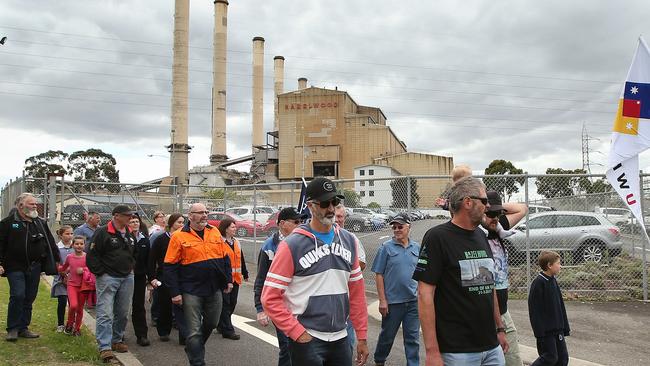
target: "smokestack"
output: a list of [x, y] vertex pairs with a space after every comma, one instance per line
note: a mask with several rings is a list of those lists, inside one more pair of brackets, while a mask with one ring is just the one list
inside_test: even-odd
[[274, 124], [273, 131], [279, 131], [279, 101], [278, 96], [284, 92], [284, 60], [285, 60], [283, 56], [275, 56], [274, 59]]
[[213, 47], [213, 70], [212, 109], [212, 136], [210, 162], [212, 163], [223, 162], [227, 160], [226, 123], [226, 70], [227, 48], [227, 12], [229, 4], [227, 0], [215, 0]]
[[260, 37], [253, 37], [253, 95], [252, 118], [252, 143], [253, 149], [264, 145], [263, 112], [263, 84], [264, 72], [263, 68], [264, 64], [264, 38]]
[[184, 184], [188, 184], [188, 154], [191, 148], [188, 144], [188, 61], [189, 39], [189, 0], [175, 0], [174, 35], [173, 55], [172, 82], [171, 129], [171, 144], [167, 147], [170, 154], [170, 176], [177, 178], [177, 183]]
[[307, 87], [307, 78], [303, 77], [302, 77], [298, 79], [298, 89], [306, 89]]

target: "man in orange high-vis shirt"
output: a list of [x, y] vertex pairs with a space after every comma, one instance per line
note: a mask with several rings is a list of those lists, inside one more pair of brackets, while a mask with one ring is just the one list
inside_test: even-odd
[[190, 221], [181, 229], [172, 234], [164, 262], [163, 280], [169, 289], [173, 304], [182, 305], [187, 327], [187, 335], [185, 349], [190, 365], [205, 365], [205, 344], [217, 324], [222, 309], [222, 291], [227, 294], [232, 290], [233, 284], [230, 260], [226, 253], [227, 249], [222, 237], [217, 228], [207, 224], [208, 212], [204, 204], [199, 203], [191, 205], [188, 215]]

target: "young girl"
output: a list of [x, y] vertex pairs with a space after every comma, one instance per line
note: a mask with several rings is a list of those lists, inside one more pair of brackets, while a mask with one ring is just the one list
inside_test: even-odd
[[[56, 331], [59, 332], [64, 332], [64, 322], [65, 312], [68, 300], [67, 285], [67, 278], [64, 273], [54, 277], [54, 278], [51, 290], [51, 297], [55, 297], [58, 299], [57, 314], [58, 323]], [[73, 230], [71, 226], [67, 225], [63, 225], [56, 233], [60, 240], [57, 245], [60, 253], [61, 263], [63, 263], [68, 255], [73, 252], [72, 246], [73, 236]]]
[[86, 269], [86, 255], [83, 250], [85, 245], [85, 237], [81, 236], [75, 236], [72, 245], [74, 253], [68, 256], [61, 268], [61, 272], [68, 273], [68, 282], [67, 289], [70, 307], [69, 306], [68, 320], [66, 326], [66, 333], [70, 333], [74, 336], [79, 336], [82, 322], [83, 312], [83, 305], [85, 302], [86, 293], [82, 291], [83, 274]]

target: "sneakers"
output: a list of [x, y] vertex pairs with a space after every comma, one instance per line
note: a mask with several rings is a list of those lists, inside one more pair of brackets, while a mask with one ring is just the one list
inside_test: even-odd
[[6, 336], [6, 341], [12, 342], [16, 342], [18, 337], [18, 330], [16, 329], [12, 329], [14, 330], [9, 330]]
[[101, 360], [105, 363], [112, 364], [120, 364], [119, 362], [111, 350], [103, 350], [105, 351], [100, 351], [100, 356]]
[[163, 335], [165, 336], [160, 336], [159, 338], [161, 342], [168, 342], [170, 341], [170, 337], [167, 335]]
[[241, 338], [239, 334], [236, 333], [226, 334], [225, 333], [221, 335], [224, 339], [239, 340]]
[[140, 346], [145, 347], [150, 345], [150, 341], [145, 337], [138, 337], [136, 343]]
[[63, 332], [68, 335], [71, 335], [73, 333], [73, 329], [72, 326], [67, 326], [65, 327]]
[[24, 329], [24, 330], [18, 332], [18, 337], [25, 338], [39, 338], [40, 336], [39, 334], [32, 332], [28, 329]]
[[58, 327], [57, 325], [56, 332], [59, 333], [63, 333], [65, 329], [65, 326], [63, 325], [59, 325]]
[[128, 352], [128, 347], [125, 342], [120, 342], [118, 343], [113, 343], [112, 346], [112, 350], [119, 353], [124, 353]]
[[74, 337], [79, 337], [81, 336], [81, 332], [78, 330], [76, 330], [70, 335]]

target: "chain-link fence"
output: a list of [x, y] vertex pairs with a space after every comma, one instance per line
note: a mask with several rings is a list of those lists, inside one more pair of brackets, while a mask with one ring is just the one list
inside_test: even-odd
[[[650, 249], [646, 236], [623, 202], [601, 175], [513, 175], [481, 176], [487, 187], [500, 193], [504, 202], [522, 202], [529, 208], [528, 213], [507, 232], [503, 241], [509, 253], [510, 291], [513, 296], [525, 297], [530, 283], [538, 271], [536, 260], [541, 250], [554, 250], [562, 255], [564, 268], [558, 279], [567, 296], [578, 299], [647, 299], [647, 253]], [[17, 195], [24, 191], [34, 192], [45, 207], [49, 201], [55, 203], [40, 211], [55, 227], [60, 224], [81, 225], [88, 211], [99, 212], [103, 222], [109, 221], [112, 208], [118, 204], [126, 204], [139, 211], [144, 220], [150, 223], [155, 211], [186, 213], [192, 203], [203, 202], [210, 211], [209, 222], [216, 226], [226, 215], [235, 219], [237, 231], [247, 262], [254, 266], [263, 241], [276, 230], [277, 211], [284, 207], [298, 205], [302, 182], [292, 182], [220, 187], [61, 181], [48, 185], [45, 180], [22, 178], [7, 185], [2, 192], [4, 217]], [[398, 213], [406, 213], [412, 221], [410, 237], [419, 243], [429, 228], [449, 220], [449, 212], [441, 208], [446, 191], [452, 183], [449, 176], [434, 176], [378, 177], [369, 168], [364, 174], [365, 179], [335, 181], [344, 197], [347, 213], [345, 227], [356, 234], [365, 247], [368, 268], [364, 272], [368, 291], [375, 291], [375, 275], [370, 271], [379, 247], [393, 236], [387, 224], [390, 217]], [[650, 215], [650, 175], [643, 177], [642, 203], [645, 215]]]

